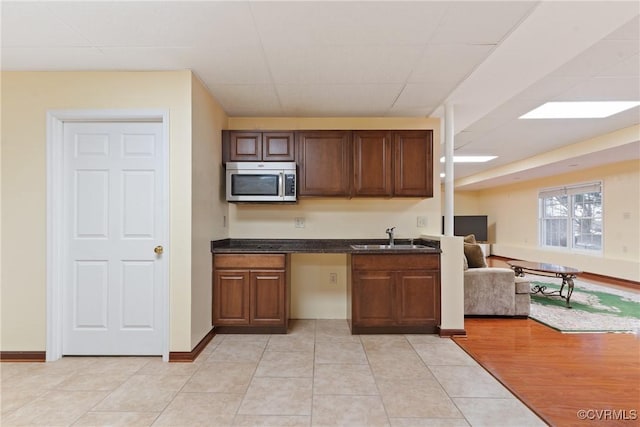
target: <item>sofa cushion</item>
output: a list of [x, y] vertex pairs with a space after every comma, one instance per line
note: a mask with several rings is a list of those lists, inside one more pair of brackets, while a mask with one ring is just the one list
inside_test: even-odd
[[468, 263], [469, 268], [482, 268], [487, 267], [486, 261], [483, 253], [481, 247], [477, 244], [472, 244], [464, 243], [464, 253]]
[[463, 239], [464, 243], [475, 244], [477, 243], [476, 239], [474, 234], [465, 235]]
[[466, 256], [463, 256], [463, 268], [465, 271], [469, 269], [468, 261], [467, 260]]

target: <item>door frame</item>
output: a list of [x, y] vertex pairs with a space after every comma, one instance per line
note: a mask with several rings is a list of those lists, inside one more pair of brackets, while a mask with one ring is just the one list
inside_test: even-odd
[[[62, 358], [63, 330], [63, 292], [64, 238], [62, 234], [64, 220], [63, 216], [64, 208], [62, 201], [64, 178], [64, 122], [103, 122], [107, 121], [130, 122], [162, 122], [162, 134], [163, 174], [162, 179], [164, 190], [161, 233], [165, 242], [169, 241], [170, 232], [169, 215], [170, 190], [169, 183], [169, 109], [110, 109], [108, 110], [47, 110], [46, 152], [47, 167], [46, 174], [47, 185], [46, 234], [46, 326], [46, 361], [54, 361]], [[160, 325], [162, 340], [162, 361], [169, 362], [169, 277], [170, 245], [165, 243], [164, 261], [160, 286], [162, 320]]]

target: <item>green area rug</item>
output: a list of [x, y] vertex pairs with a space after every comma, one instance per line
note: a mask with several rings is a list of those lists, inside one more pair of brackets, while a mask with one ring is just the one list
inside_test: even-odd
[[[559, 331], [568, 333], [603, 332], [623, 332], [640, 334], [640, 293], [601, 286], [583, 281], [574, 280], [574, 290], [570, 301], [572, 308], [567, 308], [564, 300], [557, 296], [547, 296], [536, 294], [531, 294], [531, 304], [530, 317]], [[540, 278], [529, 275], [532, 287], [538, 285], [547, 287], [547, 292], [560, 289], [561, 279], [540, 281]], [[562, 294], [566, 295], [566, 287]]]

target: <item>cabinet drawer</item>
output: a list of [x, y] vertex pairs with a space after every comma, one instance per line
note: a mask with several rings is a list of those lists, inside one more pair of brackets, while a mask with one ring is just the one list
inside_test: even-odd
[[390, 271], [407, 270], [439, 270], [439, 254], [372, 254], [370, 255], [352, 255], [351, 263], [353, 270], [386, 270]]
[[285, 254], [266, 254], [262, 255], [250, 254], [216, 254], [214, 257], [214, 268], [237, 268], [254, 270], [252, 269], [285, 269]]

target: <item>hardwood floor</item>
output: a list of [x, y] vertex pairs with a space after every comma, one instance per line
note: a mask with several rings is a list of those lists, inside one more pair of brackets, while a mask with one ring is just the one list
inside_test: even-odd
[[[559, 426], [602, 425], [615, 425], [628, 426], [640, 424], [640, 340], [636, 334], [563, 334], [530, 319], [480, 318], [466, 318], [465, 323], [467, 337], [453, 338], [458, 344], [550, 425]], [[587, 419], [580, 419], [581, 411], [586, 411]]]

